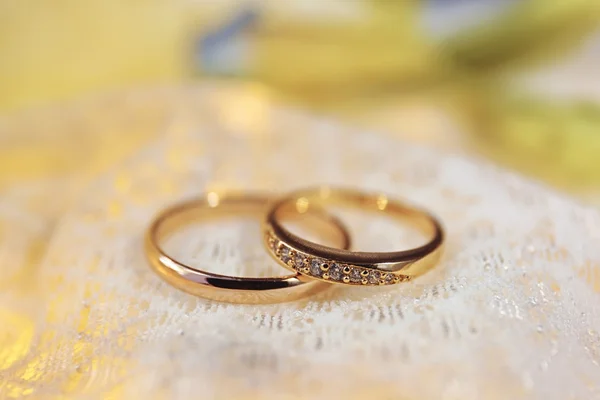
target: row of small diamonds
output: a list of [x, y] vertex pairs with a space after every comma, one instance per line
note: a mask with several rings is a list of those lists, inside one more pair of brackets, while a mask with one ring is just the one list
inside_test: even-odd
[[409, 280], [410, 278], [406, 276], [397, 276], [392, 274], [352, 265], [335, 263], [335, 261], [309, 256], [309, 255], [292, 249], [280, 241], [270, 234], [267, 234], [267, 241], [271, 252], [280, 260], [285, 264], [304, 274], [322, 279], [359, 285], [380, 285], [393, 284]]

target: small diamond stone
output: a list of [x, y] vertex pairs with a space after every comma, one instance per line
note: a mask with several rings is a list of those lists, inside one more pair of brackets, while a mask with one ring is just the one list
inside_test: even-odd
[[352, 268], [349, 275], [351, 281], [354, 282], [360, 282], [362, 279], [361, 275], [361, 271], [357, 268]]
[[310, 265], [310, 271], [311, 275], [316, 276], [320, 276], [322, 272], [320, 268], [321, 262], [321, 260], [317, 259], [312, 259]]
[[303, 267], [305, 263], [305, 259], [303, 255], [297, 253], [294, 259], [295, 267], [298, 269]]
[[390, 284], [393, 283], [394, 279], [394, 275], [390, 273], [388, 273], [385, 278], [385, 280], [386, 284]]
[[286, 247], [282, 247], [280, 251], [280, 257], [282, 261], [286, 264], [290, 261], [290, 249]]
[[342, 274], [342, 270], [338, 264], [334, 263], [332, 263], [329, 268], [328, 273], [329, 275], [332, 280], [341, 280]]
[[279, 243], [279, 241], [273, 238], [271, 238], [269, 242], [271, 250], [275, 253], [276, 253]]
[[381, 276], [380, 272], [376, 271], [373, 271], [369, 274], [368, 279], [369, 283], [372, 284], [378, 284]]

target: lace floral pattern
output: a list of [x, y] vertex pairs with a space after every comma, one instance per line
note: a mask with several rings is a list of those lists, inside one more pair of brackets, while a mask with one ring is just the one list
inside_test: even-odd
[[[176, 103], [165, 114], [167, 123], [146, 147], [96, 178], [70, 204], [40, 204], [42, 196], [53, 200], [67, 191], [72, 178], [46, 180], [7, 188], [0, 199], [0, 254], [3, 272], [0, 300], [0, 397], [56, 398], [61, 394], [75, 398], [252, 398], [535, 399], [600, 398], [600, 213], [489, 165], [345, 127], [320, 117], [269, 106], [225, 109], [221, 90], [204, 87], [170, 93]], [[206, 191], [228, 188], [269, 191], [281, 191], [322, 183], [356, 186], [408, 199], [435, 212], [444, 223], [447, 234], [446, 252], [437, 268], [425, 276], [403, 284], [377, 287], [337, 287], [304, 301], [273, 305], [250, 306], [216, 303], [184, 294], [163, 282], [147, 267], [142, 250], [142, 233], [154, 213], [168, 203]], [[179, 252], [233, 274], [287, 273], [262, 253], [253, 251], [261, 240], [258, 228], [248, 223], [212, 225], [210, 239], [202, 235], [178, 235], [175, 245]], [[13, 286], [23, 273], [33, 277], [29, 288]], [[368, 221], [349, 221], [355, 232], [367, 231]], [[378, 239], [375, 235], [360, 238], [363, 245]], [[395, 233], [378, 229], [384, 238]], [[239, 235], [239, 230], [256, 233]], [[151, 101], [142, 95], [137, 101]]]

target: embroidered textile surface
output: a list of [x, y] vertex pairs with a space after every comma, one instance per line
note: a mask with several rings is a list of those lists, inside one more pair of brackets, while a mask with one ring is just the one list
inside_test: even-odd
[[[76, 162], [49, 176], [6, 183], [0, 200], [0, 398], [83, 398], [88, 399], [219, 398], [552, 399], [600, 399], [600, 213], [478, 160], [471, 160], [346, 127], [319, 117], [253, 100], [236, 98], [218, 88], [206, 87], [148, 92], [113, 102], [90, 102], [62, 108], [62, 123], [17, 126], [36, 143], [47, 143], [55, 154], [76, 154]], [[413, 282], [386, 287], [360, 288], [339, 286], [300, 302], [254, 306], [217, 303], [187, 295], [161, 281], [147, 266], [142, 251], [143, 232], [154, 213], [169, 203], [211, 190], [245, 190], [277, 192], [323, 183], [377, 190], [421, 205], [439, 215], [447, 231], [447, 248], [439, 267]], [[263, 252], [257, 225], [251, 221], [222, 220], [173, 237], [170, 245], [182, 259], [223, 272], [249, 275], [286, 274]], [[349, 223], [361, 247], [391, 246], [402, 234], [387, 222], [349, 216]], [[143, 139], [128, 144], [127, 158], [109, 165], [100, 153], [117, 152], [108, 141], [119, 131]], [[16, 137], [15, 125], [3, 124], [2, 129]]]

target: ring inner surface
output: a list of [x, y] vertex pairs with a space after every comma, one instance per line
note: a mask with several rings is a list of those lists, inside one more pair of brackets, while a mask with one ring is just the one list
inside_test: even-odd
[[[158, 218], [153, 233], [154, 242], [162, 253], [191, 269], [202, 272], [222, 276], [279, 279], [288, 279], [297, 275], [281, 275], [287, 271], [271, 261], [261, 242], [260, 223], [266, 211], [268, 197], [220, 197], [218, 204], [212, 205], [205, 201], [196, 200], [172, 208]], [[285, 219], [292, 221], [295, 227], [305, 234], [322, 242], [343, 245], [347, 237], [344, 228], [319, 210], [315, 208], [304, 216], [294, 212], [283, 212]]]
[[[268, 218], [275, 233], [283, 241], [302, 251], [326, 258], [332, 258], [355, 263], [372, 263], [393, 262], [425, 256], [440, 246], [443, 239], [443, 233], [437, 221], [428, 213], [400, 202], [391, 200], [382, 195], [365, 194], [349, 190], [336, 190], [322, 191], [317, 190], [301, 192], [284, 199], [276, 204]], [[352, 224], [350, 218], [340, 217], [351, 229], [354, 242], [361, 242], [361, 237], [371, 235], [367, 241], [372, 243], [377, 240], [376, 236], [379, 235], [381, 244], [386, 246], [386, 251], [348, 251], [332, 246], [323, 246], [295, 233], [285, 222], [286, 216], [294, 212], [298, 214], [308, 213], [313, 208], [323, 209], [329, 212], [340, 210], [351, 216], [357, 213], [370, 215], [370, 223]], [[402, 235], [392, 235], [388, 238], [381, 236], [391, 232], [397, 233], [396, 229], [390, 229], [391, 222], [398, 228], [412, 228], [407, 241], [402, 239]], [[407, 248], [407, 242], [414, 246]], [[417, 243], [414, 239], [420, 239]]]

